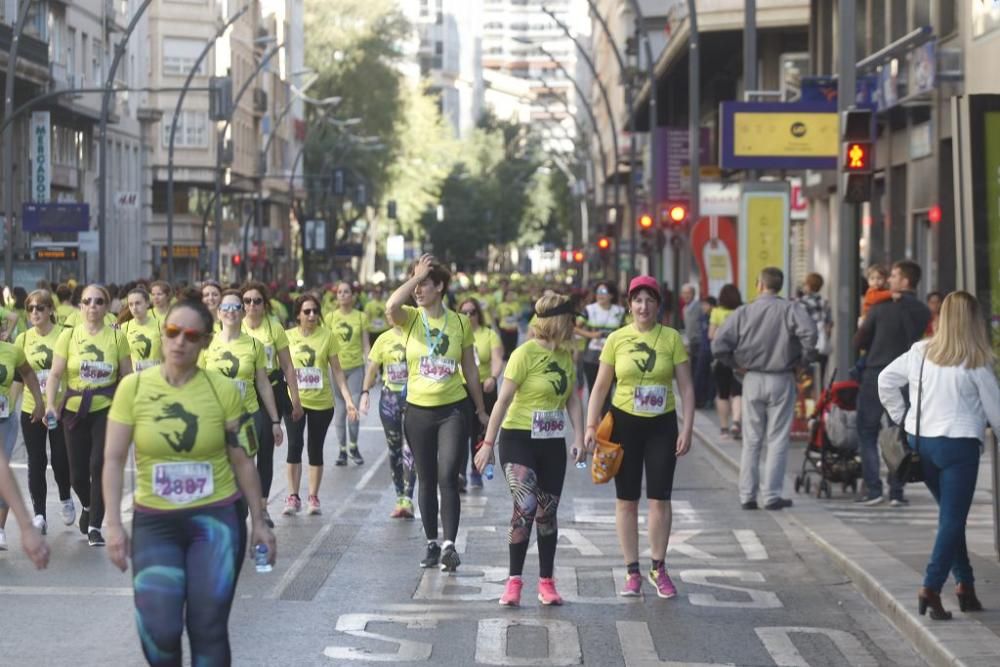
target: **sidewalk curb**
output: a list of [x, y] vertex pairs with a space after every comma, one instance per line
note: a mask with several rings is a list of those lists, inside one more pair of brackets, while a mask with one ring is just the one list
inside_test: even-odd
[[[787, 513], [785, 517], [803, 531], [851, 580], [869, 602], [890, 621], [897, 630], [907, 639], [928, 663], [937, 667], [963, 667], [968, 664], [950, 648], [946, 642], [929, 630], [914, 611], [899, 603], [895, 596], [873, 575], [844, 551], [835, 546], [793, 513]], [[696, 424], [694, 428], [695, 437], [725, 466], [739, 472], [739, 461], [735, 460]], [[953, 620], [946, 629], [949, 635], [961, 642], [964, 638], [954, 636], [951, 631], [960, 629]], [[976, 627], [988, 631], [976, 621], [972, 621]], [[917, 588], [913, 585], [914, 594]]]

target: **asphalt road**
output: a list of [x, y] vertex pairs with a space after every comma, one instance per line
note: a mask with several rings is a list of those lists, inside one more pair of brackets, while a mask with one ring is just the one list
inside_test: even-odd
[[[365, 420], [360, 441], [366, 465], [333, 468], [334, 435], [328, 434], [322, 517], [278, 517], [285, 492], [283, 463], [277, 465], [271, 512], [277, 522], [279, 562], [272, 574], [257, 574], [249, 562], [243, 571], [230, 624], [235, 665], [359, 665], [391, 662], [402, 665], [623, 665], [627, 667], [736, 665], [833, 667], [924, 664], [892, 627], [781, 513], [740, 510], [730, 474], [717, 467], [710, 454], [697, 448], [679, 465], [674, 494], [674, 529], [667, 563], [680, 594], [675, 600], [658, 600], [647, 581], [640, 600], [616, 596], [625, 574], [615, 536], [613, 487], [592, 485], [588, 472], [569, 466], [559, 518], [561, 536], [555, 578], [566, 605], [544, 609], [535, 599], [537, 555], [529, 552], [521, 609], [497, 606], [506, 572], [506, 527], [511, 511], [510, 495], [500, 478], [464, 497], [459, 547], [464, 562], [455, 575], [419, 569], [424, 541], [418, 521], [390, 520], [393, 499], [382, 432], [374, 413]], [[6, 665], [143, 665], [134, 625], [129, 576], [115, 571], [102, 549], [90, 548], [75, 527], [62, 527], [50, 482], [52, 564], [46, 572], [35, 572], [19, 549], [16, 526], [9, 522], [11, 550], [0, 554], [0, 660]], [[23, 448], [14, 457], [24, 489]]]

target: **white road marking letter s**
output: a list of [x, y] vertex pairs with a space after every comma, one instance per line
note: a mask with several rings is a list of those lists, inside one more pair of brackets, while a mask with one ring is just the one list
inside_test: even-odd
[[707, 570], [685, 570], [680, 572], [681, 580], [686, 583], [693, 584], [742, 593], [748, 595], [751, 600], [720, 600], [711, 594], [693, 593], [689, 594], [690, 603], [697, 606], [709, 606], [727, 608], [748, 608], [765, 609], [780, 608], [784, 606], [775, 593], [742, 587], [708, 582], [709, 578], [735, 579], [745, 583], [761, 583], [765, 581], [763, 575], [757, 572], [738, 570]]
[[345, 614], [338, 618], [336, 630], [345, 634], [360, 638], [382, 641], [399, 646], [395, 653], [375, 653], [363, 648], [340, 646], [328, 646], [324, 651], [324, 655], [335, 660], [347, 660], [393, 662], [405, 662], [426, 661], [431, 657], [432, 644], [424, 642], [395, 638], [379, 633], [369, 632], [365, 629], [369, 623], [375, 622], [400, 624], [412, 629], [433, 629], [437, 627], [437, 620], [433, 618], [395, 615], [371, 614]]

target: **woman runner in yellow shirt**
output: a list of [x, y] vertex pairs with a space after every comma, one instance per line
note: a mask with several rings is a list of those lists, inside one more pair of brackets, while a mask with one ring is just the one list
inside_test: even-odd
[[118, 318], [120, 329], [128, 341], [134, 370], [137, 372], [160, 363], [162, 357], [160, 321], [151, 315], [151, 302], [149, 294], [140, 286], [129, 291], [126, 298], [127, 307]]
[[173, 292], [169, 283], [162, 280], [158, 280], [150, 283], [150, 293], [152, 304], [152, 315], [159, 321], [165, 321], [167, 313], [170, 307]]
[[[602, 408], [612, 385], [616, 383], [611, 408], [614, 424], [610, 440], [621, 445], [624, 451], [619, 472], [615, 478], [616, 497], [616, 526], [628, 573], [622, 596], [639, 596], [642, 578], [639, 573], [638, 530], [638, 503], [642, 488], [644, 468], [646, 472], [646, 490], [649, 508], [648, 524], [652, 566], [648, 577], [662, 599], [676, 597], [676, 590], [665, 568], [665, 559], [671, 528], [671, 495], [677, 458], [687, 453], [691, 443], [694, 415], [694, 392], [690, 364], [680, 334], [675, 330], [656, 323], [661, 297], [656, 279], [641, 275], [631, 281], [627, 298], [634, 322], [610, 334], [601, 352], [600, 365], [588, 406], [586, 438], [588, 449], [594, 446], [596, 429], [602, 417]], [[675, 377], [681, 393], [684, 411], [683, 429], [679, 432], [672, 386]]]
[[288, 347], [288, 342], [283, 325], [271, 314], [267, 288], [262, 283], [250, 282], [242, 287], [244, 311], [243, 329], [263, 345], [268, 374], [279, 412], [282, 418], [290, 416], [294, 422], [302, 419], [304, 413], [300, 399], [295, 373]]
[[[251, 545], [266, 547], [268, 563], [275, 563], [276, 539], [264, 521], [258, 479], [251, 457], [255, 445], [252, 426], [244, 419], [243, 403], [234, 385], [220, 374], [199, 369], [196, 362], [212, 335], [215, 322], [205, 306], [197, 301], [181, 301], [170, 309], [163, 328], [164, 364], [124, 378], [116, 392], [108, 421], [103, 489], [107, 502], [108, 557], [124, 573], [131, 555], [136, 618], [143, 652], [150, 665], [182, 665], [182, 632], [187, 626], [192, 665], [229, 665], [232, 661], [227, 624], [238, 578], [247, 553], [246, 509], [251, 515]], [[131, 442], [135, 442], [136, 481], [131, 549], [120, 512], [124, 468]]]
[[[78, 525], [91, 546], [105, 546], [101, 530], [105, 509], [100, 483], [104, 461], [104, 445], [108, 411], [119, 380], [132, 372], [131, 352], [124, 334], [104, 324], [111, 298], [103, 286], [89, 285], [83, 291], [81, 298], [82, 323], [63, 331], [57, 341], [52, 369], [46, 386], [46, 415], [57, 420], [64, 416], [64, 428], [73, 486], [83, 506]], [[65, 375], [67, 388], [64, 400], [57, 401], [59, 387]]]
[[282, 444], [283, 434], [274, 396], [267, 374], [266, 359], [263, 345], [242, 330], [243, 314], [242, 296], [238, 290], [225, 290], [219, 306], [219, 318], [222, 328], [212, 339], [199, 361], [200, 366], [217, 372], [230, 379], [239, 391], [246, 413], [252, 416], [259, 446], [256, 452], [256, 463], [261, 486], [264, 519], [270, 528], [274, 525], [266, 508], [273, 477], [273, 449]]
[[214, 280], [204, 280], [201, 285], [202, 302], [213, 315], [214, 321], [214, 326], [213, 331], [218, 332], [221, 328], [221, 323], [218, 317], [218, 307], [221, 300], [222, 292], [222, 288], [221, 284]]
[[[356, 404], [360, 401], [360, 395], [364, 374], [364, 362], [369, 357], [370, 346], [366, 331], [368, 327], [366, 315], [355, 308], [356, 298], [353, 288], [346, 282], [339, 282], [336, 288], [337, 306], [325, 318], [326, 326], [336, 338], [340, 365], [346, 378], [352, 401]], [[347, 412], [346, 406], [340, 396], [335, 395], [334, 426], [340, 450], [335, 465], [346, 466], [348, 455], [355, 464], [362, 465], [364, 460], [358, 448], [359, 421], [346, 422]]]

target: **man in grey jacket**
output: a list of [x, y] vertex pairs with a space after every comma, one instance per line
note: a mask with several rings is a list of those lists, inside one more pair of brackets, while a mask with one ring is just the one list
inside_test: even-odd
[[783, 284], [783, 271], [769, 266], [761, 271], [756, 287], [759, 297], [737, 309], [718, 330], [712, 344], [712, 352], [718, 360], [745, 374], [743, 381], [744, 428], [739, 487], [741, 506], [748, 510], [757, 509], [757, 496], [760, 485], [758, 468], [763, 445], [767, 445], [763, 491], [765, 510], [779, 510], [792, 505], [792, 501], [782, 497], [783, 485], [796, 395], [795, 370], [813, 359], [817, 336], [816, 325], [803, 306], [778, 296]]

